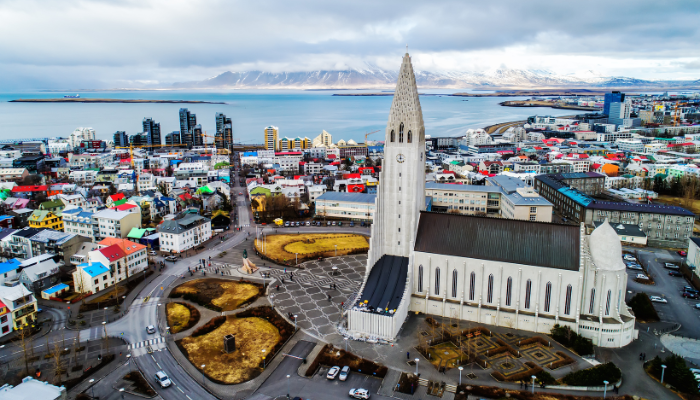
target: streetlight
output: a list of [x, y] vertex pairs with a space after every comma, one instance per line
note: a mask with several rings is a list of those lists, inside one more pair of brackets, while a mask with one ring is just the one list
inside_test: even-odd
[[120, 388], [119, 391], [121, 394], [122, 399], [124, 399], [124, 390], [125, 390], [124, 388]]
[[294, 317], [295, 329], [295, 333], [297, 329], [297, 316], [296, 314], [292, 317]]
[[534, 375], [531, 376], [532, 380], [532, 392], [534, 395], [535, 386], [535, 382], [536, 376]]
[[333, 246], [335, 246], [335, 255], [337, 258], [337, 244]]
[[287, 387], [288, 385], [287, 390], [288, 388], [287, 392], [287, 396], [288, 400], [290, 398], [289, 381], [290, 375], [286, 375], [287, 381]]
[[91, 385], [91, 392], [92, 396], [90, 397], [94, 398], [94, 385], [93, 385], [95, 381], [95, 379], [90, 379], [89, 382]]
[[606, 380], [603, 381], [604, 385], [604, 394], [603, 398], [606, 398], [607, 389], [607, 385], [610, 383]]
[[204, 371], [204, 369], [206, 366], [207, 365], [203, 364], [201, 366], [202, 373], [202, 377], [203, 385], [206, 386]]
[[660, 383], [663, 384], [664, 376], [665, 369], [668, 367], [665, 365], [661, 365], [662, 369], [662, 371]]
[[418, 366], [419, 358], [415, 358], [414, 361], [415, 361], [416, 369], [415, 375], [418, 375]]
[[464, 370], [463, 366], [459, 366], [458, 369], [460, 371], [459, 376], [459, 385], [461, 385], [461, 379], [463, 368]]
[[344, 338], [345, 344], [345, 350], [347, 353], [347, 346], [348, 338], [346, 337]]
[[262, 348], [262, 352], [263, 356], [262, 355], [263, 363], [263, 369], [265, 369], [265, 351], [267, 350], [263, 349]]
[[295, 265], [298, 264], [298, 253], [295, 253]]

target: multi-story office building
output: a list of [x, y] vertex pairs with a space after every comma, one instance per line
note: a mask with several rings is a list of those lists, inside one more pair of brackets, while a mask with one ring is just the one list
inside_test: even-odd
[[630, 120], [631, 108], [631, 102], [629, 98], [621, 102], [611, 102], [609, 109], [608, 123], [613, 124], [617, 127], [629, 123], [625, 120]]
[[180, 219], [165, 221], [159, 225], [157, 229], [160, 234], [160, 248], [162, 252], [179, 253], [195, 247], [204, 242], [212, 237], [211, 220], [197, 215], [190, 214]]
[[274, 151], [277, 150], [279, 132], [279, 128], [275, 126], [269, 126], [264, 129], [264, 134], [265, 138], [264, 143], [265, 149]]
[[316, 198], [316, 213], [319, 218], [342, 219], [361, 222], [372, 222], [376, 208], [375, 204], [376, 194], [356, 193], [330, 192], [326, 192]]
[[165, 144], [168, 145], [177, 145], [181, 144], [181, 135], [180, 131], [174, 131], [165, 135]]
[[225, 149], [229, 149], [233, 142], [232, 125], [231, 118], [227, 118], [223, 113], [216, 113], [216, 128], [215, 143], [217, 148]]
[[[203, 131], [202, 132], [202, 127], [200, 124], [196, 124], [192, 130], [192, 146], [203, 146], [204, 144], [204, 136], [202, 135]], [[184, 143], [188, 145], [190, 144], [188, 143]]]
[[143, 130], [145, 134], [146, 132], [147, 138], [147, 144], [152, 145], [162, 145], [161, 136], [161, 132], [160, 123], [157, 123], [150, 118], [144, 118], [143, 123]]
[[118, 131], [114, 133], [114, 146], [117, 147], [128, 147], [129, 145], [129, 138], [125, 131]]
[[625, 94], [618, 91], [613, 91], [610, 93], [606, 93], [604, 97], [604, 105], [603, 114], [610, 116], [610, 110], [611, 104], [616, 103], [620, 103], [625, 101]]
[[187, 108], [181, 108], [179, 111], [180, 133], [180, 143], [188, 145], [190, 147], [194, 145], [193, 130], [197, 124], [196, 119], [196, 114], [192, 113], [191, 114]]

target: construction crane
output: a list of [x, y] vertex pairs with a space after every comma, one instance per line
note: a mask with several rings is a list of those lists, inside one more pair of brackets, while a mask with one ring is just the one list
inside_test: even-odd
[[376, 130], [372, 132], [370, 132], [365, 134], [365, 146], [367, 146], [367, 142], [368, 136], [369, 136], [378, 132], [380, 132], [380, 130]]

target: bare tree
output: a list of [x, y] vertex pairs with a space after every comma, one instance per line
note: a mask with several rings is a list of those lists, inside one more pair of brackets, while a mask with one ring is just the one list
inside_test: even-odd
[[698, 179], [694, 176], [686, 175], [681, 182], [683, 193], [682, 191], [683, 196], [681, 202], [684, 208], [688, 209], [692, 209], [696, 194], [697, 190], [698, 183]]
[[17, 332], [17, 339], [16, 344], [22, 353], [24, 361], [25, 367], [25, 374], [28, 375], [29, 374], [28, 367], [28, 362], [30, 355], [27, 351], [31, 351], [31, 337], [30, 339], [31, 332], [29, 327], [27, 325], [18, 327], [20, 328]]
[[53, 362], [54, 380], [54, 384], [60, 385], [61, 381], [61, 376], [65, 371], [61, 358], [62, 348], [56, 341], [50, 354]]

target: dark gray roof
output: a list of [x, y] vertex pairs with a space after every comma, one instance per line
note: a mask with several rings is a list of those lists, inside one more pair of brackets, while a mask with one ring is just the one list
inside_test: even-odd
[[527, 265], [572, 270], [579, 270], [580, 232], [579, 226], [484, 217], [426, 212], [421, 212], [416, 240], [415, 251]]
[[367, 305], [376, 308], [381, 308], [387, 310], [393, 310], [397, 308], [405, 290], [409, 259], [405, 257], [389, 255], [383, 255], [374, 265], [368, 277], [362, 294], [359, 298], [360, 302], [368, 301]]
[[691, 237], [690, 240], [694, 243], [695, 243], [696, 246], [700, 247], [700, 238], [695, 237]]

